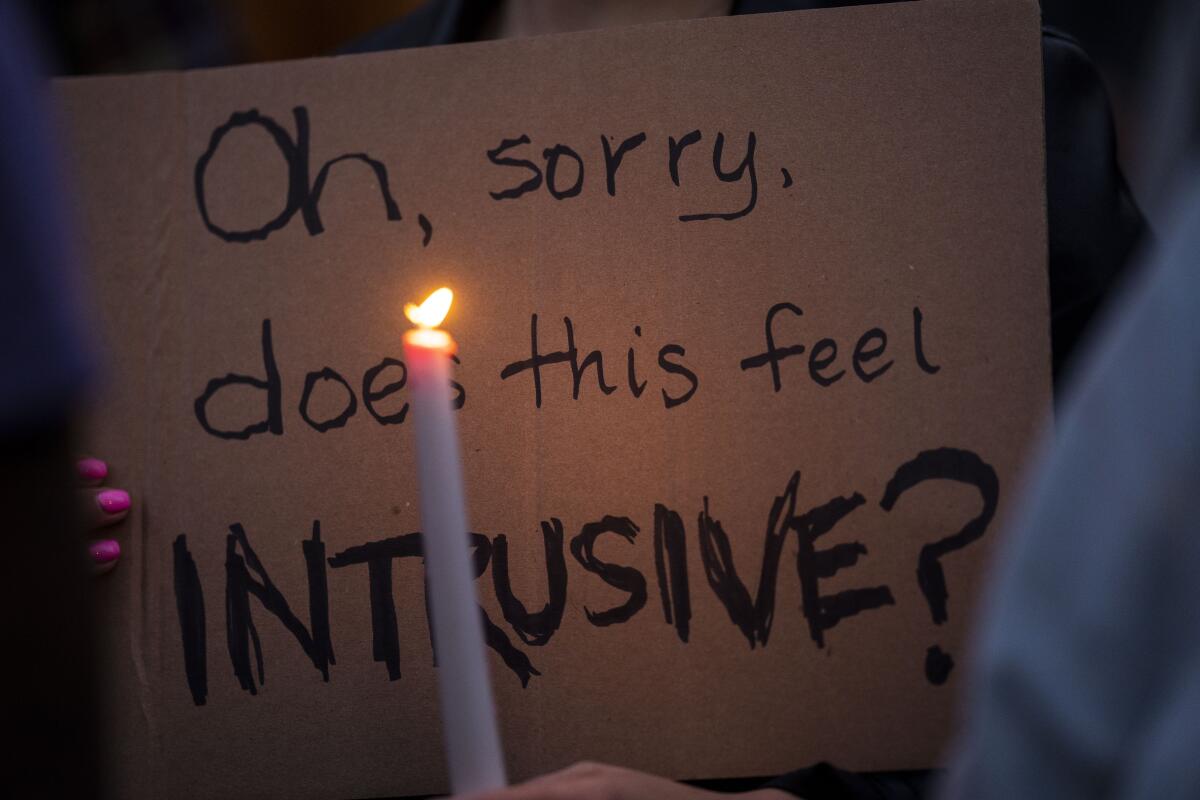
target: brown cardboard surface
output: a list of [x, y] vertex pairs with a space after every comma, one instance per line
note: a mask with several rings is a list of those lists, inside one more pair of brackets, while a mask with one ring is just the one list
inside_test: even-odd
[[[509, 770], [516, 779], [587, 757], [688, 778], [772, 774], [824, 758], [858, 770], [932, 766], [947, 739], [973, 599], [1030, 440], [1050, 405], [1039, 32], [1037, 3], [985, 0], [968, 4], [928, 2], [669, 24], [618, 31], [174, 74], [61, 81], [98, 300], [111, 351], [108, 389], [94, 445], [137, 500], [104, 610], [113, 792], [131, 797], [361, 797], [435, 792], [446, 785], [419, 558], [409, 537], [367, 566], [361, 547], [419, 531], [411, 426], [376, 421], [402, 411], [404, 389], [369, 402], [402, 376], [394, 364], [363, 380], [384, 358], [401, 359], [402, 305], [445, 283], [459, 294], [447, 325], [460, 343], [461, 429], [472, 524], [490, 557], [478, 584], [484, 609], [508, 645], [508, 660], [489, 650]], [[542, 365], [540, 407], [530, 369], [532, 315], [542, 355], [566, 350], [569, 317], [581, 373], [577, 397], [569, 361]], [[221, 387], [204, 406], [211, 428], [228, 431], [273, 421], [245, 439], [219, 438], [202, 428], [196, 406], [212, 380], [234, 373], [262, 382]], [[500, 606], [494, 573], [503, 549], [512, 591], [534, 622]], [[806, 347], [779, 361], [776, 392], [764, 328], [769, 308], [783, 303], [771, 327], [777, 348]], [[926, 664], [931, 647], [959, 663], [938, 686]], [[642, 132], [627, 146], [609, 192], [605, 154]], [[671, 151], [695, 129], [701, 138], [680, 151], [672, 181]], [[538, 176], [538, 186], [517, 197], [493, 197]], [[326, 426], [352, 397], [356, 410], [341, 426]], [[277, 384], [263, 358], [267, 320]], [[547, 551], [559, 591], [548, 591]], [[277, 385], [278, 418], [266, 418]]]

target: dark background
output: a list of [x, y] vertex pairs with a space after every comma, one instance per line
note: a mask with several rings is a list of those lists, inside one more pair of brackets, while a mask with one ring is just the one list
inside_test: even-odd
[[[40, 29], [53, 73], [61, 75], [103, 74], [216, 66], [327, 55], [347, 43], [404, 15], [421, 4], [421, 0], [58, 0], [49, 3], [25, 0], [28, 12]], [[1044, 22], [1075, 37], [1094, 60], [1111, 99], [1117, 126], [1122, 165], [1136, 198], [1142, 199], [1148, 179], [1138, 154], [1145, 153], [1146, 121], [1154, 93], [1151, 77], [1161, 33], [1190, 0], [1042, 0]]]

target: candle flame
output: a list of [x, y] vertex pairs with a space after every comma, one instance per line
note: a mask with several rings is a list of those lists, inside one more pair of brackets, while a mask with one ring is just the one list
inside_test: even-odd
[[443, 287], [433, 292], [419, 305], [407, 303], [404, 308], [404, 313], [413, 324], [425, 329], [433, 329], [442, 323], [449, 311], [453, 298], [453, 293], [449, 288]]

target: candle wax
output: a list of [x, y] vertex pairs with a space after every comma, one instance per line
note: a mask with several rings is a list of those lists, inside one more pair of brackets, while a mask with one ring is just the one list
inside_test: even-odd
[[506, 780], [486, 659], [484, 631], [473, 577], [459, 448], [450, 387], [453, 340], [441, 330], [414, 329], [404, 337], [413, 425], [415, 429], [426, 578], [438, 671], [439, 692], [447, 756], [453, 793], [464, 793], [503, 788]]

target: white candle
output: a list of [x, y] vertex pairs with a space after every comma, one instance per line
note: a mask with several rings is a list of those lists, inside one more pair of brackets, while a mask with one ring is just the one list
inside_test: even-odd
[[446, 332], [436, 329], [448, 311], [452, 296], [449, 289], [440, 289], [419, 306], [407, 305], [404, 311], [418, 327], [405, 333], [404, 340], [412, 418], [416, 433], [418, 474], [426, 575], [436, 656], [445, 744], [453, 793], [464, 793], [503, 788], [506, 780], [486, 659], [484, 633], [473, 576], [459, 450], [450, 385], [454, 341]]

